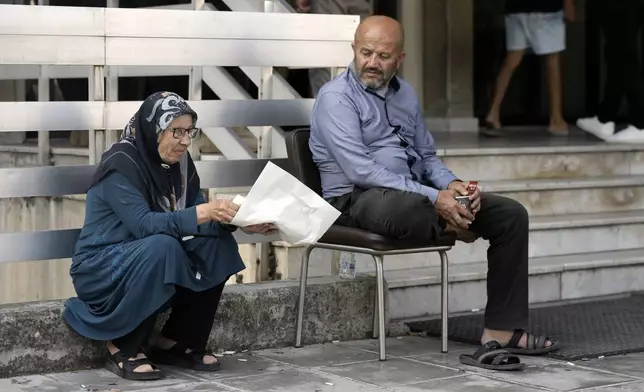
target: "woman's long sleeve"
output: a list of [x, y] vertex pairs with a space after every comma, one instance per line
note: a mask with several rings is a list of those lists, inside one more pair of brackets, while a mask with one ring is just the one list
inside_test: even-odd
[[136, 238], [142, 238], [157, 234], [164, 234], [175, 237], [187, 236], [197, 232], [197, 212], [194, 206], [180, 211], [170, 212], [156, 212], [152, 211], [145, 198], [124, 176], [118, 173], [112, 173], [102, 181], [102, 197]]

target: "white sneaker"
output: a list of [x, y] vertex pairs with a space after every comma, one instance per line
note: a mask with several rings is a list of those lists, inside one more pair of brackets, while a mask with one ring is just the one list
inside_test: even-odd
[[620, 132], [616, 133], [605, 141], [612, 143], [621, 143], [640, 144], [644, 144], [644, 130], [641, 130], [631, 125], [630, 124], [627, 128]]
[[578, 119], [576, 125], [583, 130], [603, 140], [606, 140], [612, 136], [615, 132], [615, 123], [611, 122], [603, 123], [598, 120], [598, 117], [594, 117]]

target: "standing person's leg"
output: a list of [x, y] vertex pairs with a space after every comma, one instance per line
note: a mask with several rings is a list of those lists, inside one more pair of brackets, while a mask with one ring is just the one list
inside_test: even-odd
[[599, 106], [597, 116], [579, 119], [576, 124], [583, 130], [605, 141], [615, 134], [615, 121], [625, 93], [625, 83], [623, 65], [624, 52], [621, 40], [624, 34], [622, 22], [619, 16], [620, 12], [617, 3], [613, 4], [598, 2], [601, 7], [598, 13], [600, 25], [605, 40], [604, 51], [604, 60], [606, 67], [606, 77], [603, 98]]
[[510, 14], [505, 17], [506, 41], [506, 45], [507, 53], [500, 72], [496, 80], [493, 101], [485, 120], [486, 129], [482, 133], [488, 136], [500, 136], [499, 128], [501, 128], [500, 115], [501, 106], [506, 92], [512, 77], [516, 69], [520, 64], [523, 58], [525, 49], [528, 47], [528, 38], [525, 31], [525, 20], [528, 14]]
[[[612, 35], [613, 56], [611, 60], [615, 62], [614, 68], [619, 67], [620, 75], [616, 78], [628, 103], [628, 127], [612, 136], [606, 141], [615, 142], [644, 143], [644, 84], [641, 67], [640, 56], [639, 35], [641, 23], [641, 7], [636, 1], [627, 5], [622, 5], [615, 14]], [[622, 103], [621, 100], [611, 108], [616, 114]]]
[[561, 74], [560, 55], [565, 49], [566, 33], [566, 29], [563, 12], [555, 12], [553, 13], [538, 13], [530, 14], [529, 22], [529, 26], [531, 45], [535, 53], [540, 56], [544, 56], [546, 69], [549, 100], [549, 133], [556, 135], [566, 135], [568, 132], [568, 126], [563, 117], [562, 110], [562, 91]]
[[547, 81], [549, 98], [550, 114], [549, 133], [556, 135], [567, 135], [569, 130], [562, 113], [562, 85], [561, 78], [560, 53], [555, 53], [546, 55]]
[[[311, 0], [311, 13], [319, 14], [340, 15], [358, 15], [363, 19], [372, 14], [373, 11], [368, 0]], [[309, 79], [312, 96], [315, 97], [322, 86], [326, 83], [331, 80], [332, 77], [330, 68], [312, 68], [308, 70], [309, 74]]]
[[628, 56], [633, 60], [628, 67], [628, 72], [629, 78], [632, 78], [632, 83], [628, 83], [627, 94], [627, 99], [629, 107], [629, 120], [632, 125], [639, 130], [644, 130], [644, 78], [641, 57], [639, 56], [638, 43], [636, 37], [644, 35], [644, 5], [640, 1], [634, 9], [633, 17], [635, 19], [630, 27], [631, 31], [630, 35], [633, 39], [633, 57]]
[[626, 81], [624, 67], [626, 62], [633, 60], [626, 58], [626, 52], [623, 40], [629, 38], [625, 36], [624, 21], [620, 17], [620, 11], [608, 6], [602, 13], [600, 23], [605, 38], [604, 57], [606, 65], [606, 79], [604, 91], [604, 98], [599, 107], [598, 120], [602, 123], [615, 122], [625, 94], [627, 79]]

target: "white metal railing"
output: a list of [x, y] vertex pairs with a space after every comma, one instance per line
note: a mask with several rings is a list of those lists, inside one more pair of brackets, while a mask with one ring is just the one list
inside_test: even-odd
[[[315, 46], [322, 41], [332, 42], [336, 41], [346, 42], [345, 53], [348, 49], [358, 22], [358, 17], [346, 17], [315, 15], [310, 18], [299, 18], [299, 26], [285, 26], [280, 23], [274, 24], [261, 18], [263, 12], [293, 12], [292, 8], [282, 0], [253, 1], [249, 0], [225, 0], [226, 4], [234, 11], [246, 11], [242, 13], [219, 12], [229, 20], [228, 14], [238, 14], [238, 19], [247, 25], [237, 25], [237, 30], [248, 30], [247, 26], [258, 26], [258, 32], [269, 30], [276, 32], [275, 39], [286, 38], [297, 39], [300, 31], [311, 32], [315, 35], [301, 37], [307, 41], [306, 45]], [[193, 67], [166, 63], [162, 66], [109, 66], [105, 68], [107, 100], [117, 100], [117, 76], [139, 76], [190, 75], [190, 90], [189, 98], [193, 100], [201, 99], [201, 79], [222, 99], [246, 99], [250, 98], [244, 89], [222, 68], [215, 66]], [[278, 98], [287, 99], [300, 98], [291, 86], [278, 74], [272, 72], [272, 67], [260, 67], [237, 64], [233, 61], [225, 65], [240, 65], [241, 70], [258, 86], [261, 98]], [[232, 128], [204, 128], [205, 133], [228, 159], [246, 159], [256, 157], [237, 136]], [[259, 140], [258, 147], [259, 157], [286, 157], [282, 130], [278, 127], [249, 127], [248, 130]], [[0, 79], [22, 79], [33, 78], [41, 73], [39, 67], [33, 66], [0, 65]], [[47, 75], [52, 78], [87, 77], [89, 72], [86, 66], [58, 66], [54, 65], [49, 67]], [[163, 12], [194, 9], [208, 11], [217, 11], [211, 4], [205, 4], [203, 0], [192, 0], [192, 4], [187, 4], [159, 7]], [[124, 25], [129, 21], [123, 20], [120, 26], [118, 22], [111, 26], [116, 32], [124, 26], [120, 36], [132, 35], [132, 29]], [[271, 65], [307, 67], [303, 64], [292, 63], [286, 54], [283, 62]], [[108, 132], [105, 137], [107, 146], [114, 141], [115, 132]], [[118, 7], [118, 0], [108, 0], [107, 7]], [[324, 47], [318, 49], [318, 58], [322, 60], [324, 56]], [[311, 28], [311, 23], [321, 25], [322, 29]], [[220, 35], [211, 35], [211, 38], [227, 38]], [[165, 30], [179, 26], [180, 21]], [[148, 24], [154, 24], [154, 20], [147, 19]], [[311, 66], [326, 66], [326, 64], [314, 64]], [[339, 66], [344, 67], [349, 59]], [[164, 37], [164, 33], [160, 31], [159, 36]], [[166, 38], [174, 38], [174, 33]], [[213, 55], [220, 55], [213, 50]], [[201, 32], [198, 27], [194, 31]]]
[[[273, 127], [308, 124], [313, 100], [283, 94], [288, 88], [276, 81], [280, 80], [273, 70], [274, 66], [321, 67], [345, 67], [352, 58], [350, 43], [360, 19], [356, 16], [284, 14], [272, 12], [200, 12], [173, 10], [0, 5], [0, 65], [3, 73], [13, 72], [5, 66], [13, 66], [22, 75], [30, 69], [39, 71], [39, 102], [0, 102], [0, 132], [23, 131], [39, 131], [39, 148], [42, 165], [49, 165], [50, 155], [48, 132], [64, 130], [89, 131], [90, 164], [95, 164], [109, 141], [104, 130], [120, 129], [137, 109], [141, 102], [116, 102], [116, 78], [141, 69], [174, 67], [187, 70], [191, 76], [190, 103], [199, 114], [201, 127], [212, 134], [229, 127], [239, 126], [258, 127], [261, 142], [259, 158], [274, 158], [270, 148], [277, 132], [272, 132]], [[201, 78], [222, 78], [216, 74], [221, 66], [240, 66], [260, 88], [260, 100], [252, 100], [232, 84], [223, 84], [237, 99], [202, 101], [200, 92]], [[81, 70], [89, 79], [89, 102], [46, 102], [48, 81], [58, 73], [69, 75]], [[263, 3], [268, 11], [283, 4], [277, 0], [268, 0]], [[240, 160], [238, 170], [245, 170], [248, 160]], [[266, 255], [260, 258], [262, 267], [267, 268]], [[267, 247], [261, 244], [259, 254], [265, 254]], [[193, 7], [199, 7], [199, 1], [193, 1]], [[108, 5], [117, 5], [115, 1], [109, 1]]]

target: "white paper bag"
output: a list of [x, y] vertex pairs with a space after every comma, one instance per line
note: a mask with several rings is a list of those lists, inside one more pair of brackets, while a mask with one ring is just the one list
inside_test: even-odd
[[273, 223], [278, 229], [281, 239], [293, 245], [316, 243], [340, 215], [340, 212], [296, 178], [284, 170], [269, 161], [244, 200], [239, 194], [233, 201], [241, 206], [230, 224], [240, 227], [264, 223]]

